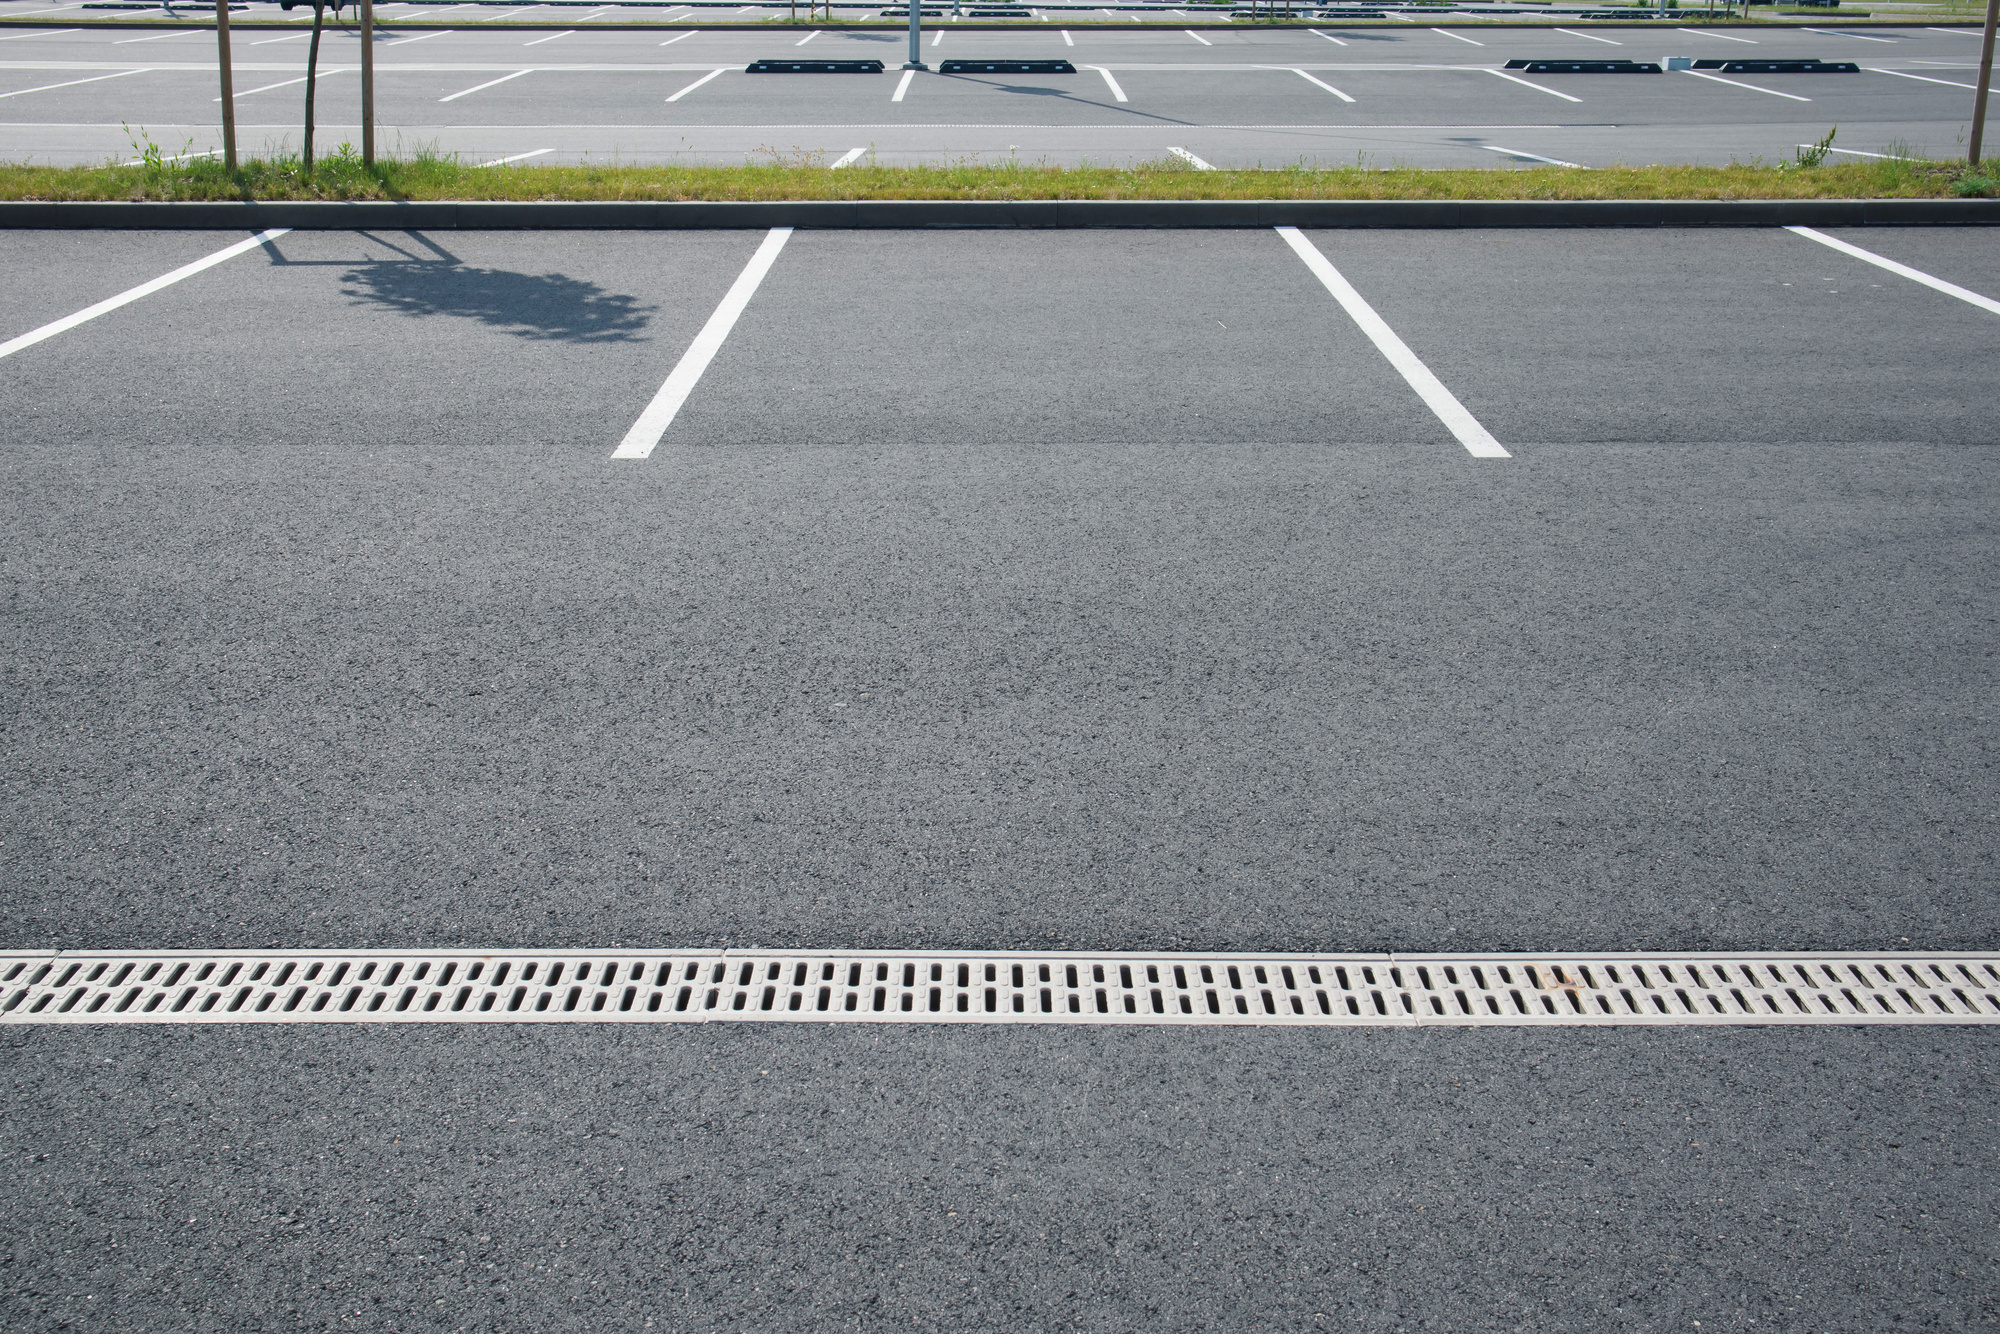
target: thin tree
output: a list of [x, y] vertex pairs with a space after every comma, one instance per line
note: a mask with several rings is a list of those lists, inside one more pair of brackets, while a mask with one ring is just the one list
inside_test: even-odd
[[324, 0], [314, 0], [314, 21], [309, 47], [308, 72], [305, 84], [304, 134], [303, 141], [303, 169], [307, 179], [311, 176], [313, 163], [314, 107], [318, 58], [325, 7]]

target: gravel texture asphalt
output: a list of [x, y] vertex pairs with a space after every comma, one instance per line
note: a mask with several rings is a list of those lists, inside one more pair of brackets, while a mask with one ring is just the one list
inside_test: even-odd
[[[1992, 315], [1782, 231], [1718, 233], [1321, 233], [1315, 241], [1515, 458], [1472, 460], [1271, 233], [795, 234], [657, 452], [642, 463], [608, 457], [761, 239], [758, 234], [295, 234], [2, 361], [0, 941], [13, 948], [686, 944], [1205, 949], [1994, 948]], [[1849, 1330], [1986, 1328], [1995, 1309], [1993, 1039], [1987, 1030], [1384, 1032], [7, 1029], [2, 1140], [13, 1166], [0, 1323], [10, 1329], [1244, 1329]], [[216, 249], [223, 235], [0, 232], [7, 337]], [[1991, 295], [2000, 271], [1984, 232], [1848, 232], [1846, 239]]]

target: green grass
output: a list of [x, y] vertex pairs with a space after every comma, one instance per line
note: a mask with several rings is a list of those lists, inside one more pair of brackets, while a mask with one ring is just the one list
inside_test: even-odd
[[1890, 160], [1817, 165], [1643, 166], [1588, 170], [1553, 167], [1446, 169], [1348, 167], [1199, 171], [1172, 159], [1120, 168], [975, 161], [912, 167], [858, 165], [833, 171], [819, 155], [778, 155], [739, 166], [531, 165], [484, 168], [429, 151], [364, 167], [350, 145], [339, 145], [307, 175], [296, 156], [246, 160], [231, 174], [215, 159], [167, 163], [154, 146], [149, 162], [133, 166], [55, 167], [0, 163], [0, 199], [45, 201], [414, 200], [602, 201], [1351, 199], [1360, 200], [1477, 200], [1928, 198], [1994, 194], [1993, 180], [1952, 162]]

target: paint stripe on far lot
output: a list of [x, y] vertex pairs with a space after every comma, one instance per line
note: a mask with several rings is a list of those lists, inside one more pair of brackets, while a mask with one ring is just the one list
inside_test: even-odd
[[176, 283], [285, 234], [289, 228], [277, 228], [267, 230], [89, 307], [0, 344], [1, 359]]
[[1298, 228], [1283, 225], [1275, 229], [1439, 419], [1475, 458], [1508, 458], [1512, 456], [1469, 412]]

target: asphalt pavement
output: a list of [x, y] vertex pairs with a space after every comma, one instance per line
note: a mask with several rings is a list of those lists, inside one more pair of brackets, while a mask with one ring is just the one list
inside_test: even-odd
[[[1784, 230], [1697, 232], [1323, 232], [1309, 238], [1513, 458], [1472, 458], [1281, 239], [1269, 232], [795, 233], [649, 459], [610, 456], [764, 238], [761, 233], [294, 233], [5, 358], [0, 942], [11, 948], [663, 946], [1385, 950], [1994, 948], [1992, 313]], [[38, 1330], [332, 1330], [1978, 1329], [1995, 1322], [1993, 1035], [1978, 1029], [1468, 1032], [620, 1029], [4, 1029], [10, 1193], [0, 1326]], [[214, 251], [221, 233], [0, 233], [2, 340]], [[1843, 231], [1839, 238], [1992, 298], [2000, 267], [1982, 230]]]

